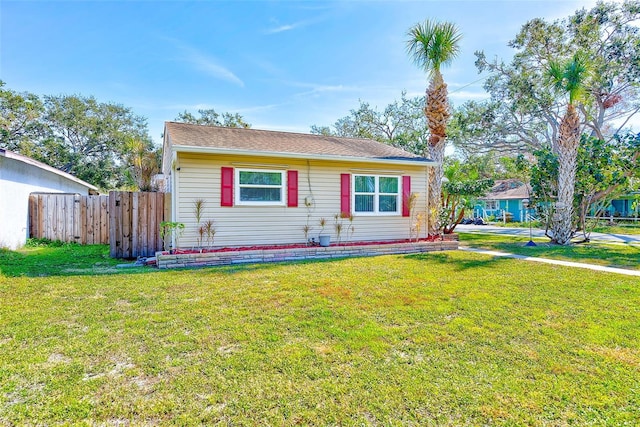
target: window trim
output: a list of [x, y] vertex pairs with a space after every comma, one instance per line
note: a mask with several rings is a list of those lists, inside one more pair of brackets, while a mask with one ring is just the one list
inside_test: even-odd
[[[359, 174], [352, 174], [351, 195], [351, 211], [353, 215], [364, 216], [401, 216], [403, 203], [402, 198], [402, 180], [400, 175], [368, 174], [361, 173]], [[394, 193], [380, 193], [379, 188], [379, 178], [393, 178], [397, 180], [398, 186], [398, 192], [395, 194], [396, 198], [396, 211], [379, 211], [380, 196], [393, 196]], [[374, 211], [370, 212], [364, 212], [356, 211], [356, 195], [374, 195]], [[356, 177], [360, 176], [369, 177], [374, 176], [374, 192], [360, 192], [356, 193]]]
[[[242, 168], [235, 168], [234, 184], [235, 204], [241, 206], [287, 206], [287, 200], [286, 193], [287, 185], [287, 170], [258, 169]], [[277, 186], [241, 185], [240, 180], [240, 172], [252, 172], [273, 173], [277, 173], [281, 175], [281, 184]], [[241, 188], [277, 188], [280, 187], [280, 201], [241, 201]]]
[[490, 199], [484, 201], [484, 209], [488, 211], [498, 210], [500, 209], [500, 205], [498, 200], [496, 199]]

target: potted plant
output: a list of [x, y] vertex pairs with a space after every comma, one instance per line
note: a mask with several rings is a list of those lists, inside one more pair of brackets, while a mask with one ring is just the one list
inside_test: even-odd
[[319, 221], [319, 224], [321, 228], [318, 238], [319, 238], [319, 242], [320, 246], [326, 247], [330, 246], [330, 235], [327, 235], [323, 234], [324, 229], [326, 225], [326, 219], [322, 217]]

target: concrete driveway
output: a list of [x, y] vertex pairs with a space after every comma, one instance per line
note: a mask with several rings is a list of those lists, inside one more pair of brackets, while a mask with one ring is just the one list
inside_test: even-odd
[[[529, 235], [529, 228], [516, 228], [500, 227], [489, 225], [465, 225], [459, 224], [454, 231], [459, 232], [506, 235], [528, 237]], [[640, 245], [640, 235], [609, 234], [607, 233], [597, 233], [593, 232], [591, 235], [591, 241], [597, 242], [614, 243], [633, 244]], [[532, 233], [533, 237], [545, 237], [543, 230], [533, 228]]]

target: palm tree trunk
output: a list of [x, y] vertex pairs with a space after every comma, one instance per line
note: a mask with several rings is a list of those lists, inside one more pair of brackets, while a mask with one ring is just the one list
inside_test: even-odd
[[430, 216], [428, 234], [431, 235], [436, 235], [440, 233], [440, 223], [439, 218], [442, 207], [441, 193], [442, 181], [444, 174], [443, 164], [446, 145], [446, 130], [447, 122], [450, 117], [447, 86], [444, 82], [441, 73], [435, 70], [434, 75], [426, 92], [426, 99], [425, 114], [430, 133], [428, 151], [429, 158], [437, 163], [434, 167], [429, 168], [428, 179], [429, 190], [428, 211]]
[[576, 164], [577, 152], [579, 141], [579, 117], [573, 105], [569, 104], [565, 115], [561, 123], [557, 147], [559, 165], [558, 176], [558, 194], [555, 212], [553, 216], [552, 231], [552, 242], [562, 245], [568, 245], [573, 235], [573, 203], [575, 186]]
[[434, 144], [429, 143], [429, 158], [438, 164], [429, 168], [428, 173], [429, 196], [428, 205], [430, 215], [428, 235], [436, 235], [440, 233], [440, 213], [442, 209], [442, 179], [444, 175], [443, 163], [446, 143], [444, 138]]

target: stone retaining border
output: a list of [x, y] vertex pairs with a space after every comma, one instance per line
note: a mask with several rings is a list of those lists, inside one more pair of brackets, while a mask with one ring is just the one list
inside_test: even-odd
[[239, 251], [180, 254], [164, 254], [160, 252], [156, 252], [157, 264], [159, 269], [194, 267], [214, 266], [238, 264], [298, 261], [318, 259], [373, 256], [382, 255], [419, 253], [434, 251], [457, 250], [460, 243], [456, 240], [442, 240], [444, 241], [426, 242], [394, 243], [385, 244], [296, 248], [274, 249], [263, 249]]

